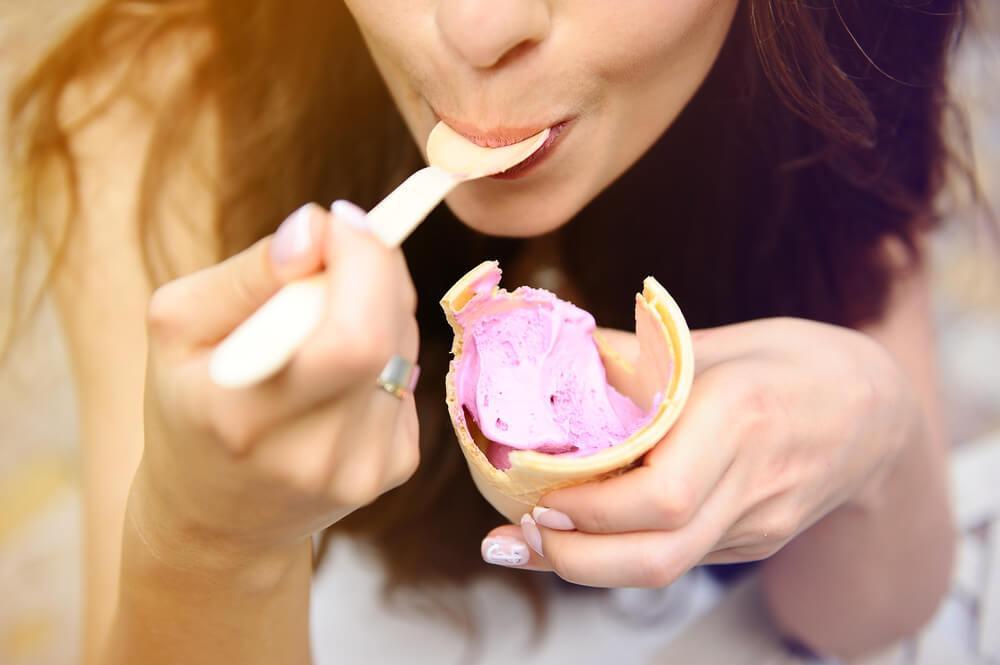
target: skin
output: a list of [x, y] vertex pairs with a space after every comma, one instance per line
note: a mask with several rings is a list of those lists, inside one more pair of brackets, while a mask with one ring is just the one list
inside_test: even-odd
[[[313, 206], [243, 253], [215, 266], [207, 223], [211, 201], [189, 184], [185, 215], [167, 241], [189, 275], [152, 292], [129, 229], [148, 122], [142, 111], [123, 102], [76, 138], [83, 193], [78, 235], [56, 288], [81, 397], [86, 533], [86, 657], [89, 663], [309, 663], [308, 614], [312, 534], [407, 479], [417, 464], [417, 417], [411, 397], [399, 401], [373, 386], [387, 357], [417, 355], [412, 287], [400, 252], [384, 248], [348, 218]], [[860, 332], [789, 319], [745, 323], [696, 335], [699, 374], [685, 416], [638, 469], [612, 481], [565, 490], [544, 497], [542, 506], [561, 512], [576, 529], [540, 527], [530, 519], [487, 535], [537, 550], [525, 568], [553, 570], [576, 583], [599, 585], [666, 585], [696, 563], [768, 558], [762, 578], [771, 613], [783, 631], [827, 652], [852, 655], [916, 629], [931, 614], [947, 583], [952, 539], [945, 492], [945, 449], [939, 423], [926, 288], [919, 270], [902, 270], [891, 305], [879, 325]], [[564, 223], [653, 144], [693, 94], [716, 57], [735, 9], [735, 0], [627, 1], [350, 0], [351, 10], [419, 145], [441, 113], [482, 143], [502, 141], [521, 131], [573, 117], [572, 127], [547, 161], [518, 181], [479, 181], [460, 188], [447, 202], [465, 223], [488, 234], [533, 236]], [[327, 268], [330, 308], [320, 328], [282, 374], [259, 386], [235, 393], [211, 385], [205, 369], [211, 346], [288, 281]]]
[[[696, 375], [691, 401], [674, 428], [636, 470], [613, 479], [549, 493], [518, 527], [499, 527], [485, 539], [484, 551], [496, 538], [510, 550], [524, 541], [531, 549], [525, 569], [554, 570], [567, 580], [594, 586], [664, 586], [697, 564], [764, 560], [761, 585], [775, 621], [784, 632], [822, 652], [853, 657], [911, 633], [932, 612], [946, 588], [952, 545], [945, 484], [939, 470], [946, 467], [946, 452], [938, 420], [932, 368], [923, 354], [928, 342], [926, 285], [918, 272], [900, 281], [895, 306], [883, 322], [862, 333], [796, 319], [761, 320], [695, 333]], [[634, 340], [620, 340], [627, 354]]]
[[493, 235], [532, 236], [561, 226], [640, 157], [674, 120], [706, 76], [721, 47], [736, 8], [737, 0], [685, 0], [678, 2], [575, 0], [520, 0], [505, 2], [454, 0], [385, 1], [347, 0], [372, 55], [419, 147], [438, 120], [443, 118], [474, 140], [486, 143], [514, 134], [528, 134], [572, 117], [572, 125], [544, 166], [520, 181], [479, 180], [462, 186], [446, 202], [467, 225]]

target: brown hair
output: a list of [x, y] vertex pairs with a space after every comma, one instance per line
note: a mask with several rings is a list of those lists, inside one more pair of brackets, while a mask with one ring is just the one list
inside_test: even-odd
[[[646, 274], [655, 274], [673, 292], [695, 328], [770, 315], [793, 315], [853, 326], [880, 316], [892, 275], [879, 250], [884, 238], [897, 238], [918, 258], [916, 236], [936, 223], [934, 204], [948, 160], [941, 124], [947, 104], [946, 57], [962, 23], [964, 0], [928, 0], [915, 7], [885, 0], [743, 1], [719, 60], [696, 96], [658, 143], [624, 176], [549, 240], [557, 261], [603, 325], [631, 328], [630, 295]], [[412, 162], [401, 123], [342, 3], [327, 1], [229, 3], [223, 0], [105, 0], [60, 41], [15, 91], [10, 109], [26, 208], [21, 236], [26, 241], [41, 228], [37, 213], [42, 173], [58, 166], [72, 194], [76, 184], [69, 139], [101, 106], [68, 125], [58, 111], [70, 84], [104, 69], [112, 58], [140, 63], [167, 35], [190, 28], [207, 35], [208, 46], [193, 64], [186, 83], [160, 107], [155, 135], [144, 164], [139, 215], [147, 264], [156, 283], [171, 277], [170, 267], [156, 241], [157, 197], [197, 115], [210, 104], [220, 120], [220, 175], [215, 183], [216, 225], [226, 255], [271, 232], [276, 221], [302, 201], [346, 197], [370, 207]], [[451, 339], [436, 302], [452, 281], [484, 257], [515, 263], [534, 242], [485, 238], [465, 228], [442, 209], [405, 246], [419, 291], [424, 377], [419, 393], [423, 462], [413, 480], [333, 527], [370, 541], [385, 561], [390, 585], [430, 586], [486, 574], [506, 576], [509, 584], [532, 587], [538, 578], [483, 565], [478, 560], [479, 539], [501, 520], [479, 496], [467, 475], [444, 412], [442, 381]], [[125, 94], [142, 67], [127, 68], [113, 94]]]

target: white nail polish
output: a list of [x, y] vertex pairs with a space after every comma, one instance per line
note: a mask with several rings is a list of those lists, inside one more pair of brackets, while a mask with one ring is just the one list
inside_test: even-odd
[[294, 214], [295, 218], [292, 227], [293, 232], [292, 239], [292, 244], [297, 254], [305, 253], [310, 247], [312, 243], [311, 215], [312, 209], [312, 204], [307, 204], [297, 210]]
[[565, 531], [571, 531], [576, 529], [575, 525], [569, 516], [559, 511], [539, 506], [536, 506], [532, 511], [532, 517], [536, 523], [548, 528]]
[[285, 263], [303, 255], [308, 251], [312, 243], [311, 217], [312, 209], [312, 204], [306, 204], [290, 215], [279, 227], [274, 236], [271, 247], [271, 253], [274, 260], [279, 263]]
[[336, 219], [341, 220], [355, 228], [365, 231], [370, 231], [367, 219], [367, 213], [357, 205], [347, 200], [337, 200], [331, 206], [331, 211]]
[[529, 561], [530, 555], [527, 545], [516, 538], [501, 536], [487, 538], [483, 542], [481, 550], [483, 559], [487, 562], [496, 565], [512, 567], [522, 566]]
[[541, 534], [534, 520], [530, 514], [526, 513], [522, 517], [520, 523], [521, 529], [524, 536], [525, 540], [532, 549], [541, 556], [544, 556]]

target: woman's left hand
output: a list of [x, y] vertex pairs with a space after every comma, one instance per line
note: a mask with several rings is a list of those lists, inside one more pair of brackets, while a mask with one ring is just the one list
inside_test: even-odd
[[854, 330], [798, 319], [766, 319], [697, 332], [693, 335], [697, 372], [690, 398], [678, 422], [636, 468], [614, 478], [551, 492], [518, 526], [499, 527], [486, 538], [482, 552], [501, 552], [494, 564], [521, 560], [505, 551], [522, 539], [534, 550], [524, 568], [550, 570], [577, 584], [608, 587], [669, 585], [696, 564], [750, 561], [769, 557], [801, 532], [840, 506], [862, 507], [878, 498], [881, 481], [892, 467], [920, 416], [914, 395], [890, 354], [874, 340]]

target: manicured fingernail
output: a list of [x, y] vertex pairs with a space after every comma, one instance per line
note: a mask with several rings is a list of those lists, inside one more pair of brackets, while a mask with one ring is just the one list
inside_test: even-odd
[[370, 229], [367, 219], [367, 213], [357, 205], [347, 200], [337, 200], [331, 206], [331, 211], [335, 217], [360, 230], [369, 231]]
[[559, 511], [553, 509], [537, 506], [532, 511], [532, 516], [536, 523], [544, 527], [564, 531], [571, 531], [577, 529], [569, 516]]
[[495, 536], [484, 539], [481, 548], [482, 557], [487, 563], [510, 567], [517, 567], [525, 565], [530, 560], [530, 554], [527, 545], [522, 541], [516, 538], [504, 536]]
[[282, 264], [287, 263], [303, 255], [308, 251], [312, 243], [311, 221], [313, 209], [313, 204], [306, 204], [290, 215], [279, 227], [272, 239], [270, 247], [271, 258], [276, 263]]
[[541, 556], [544, 556], [541, 534], [535, 522], [530, 514], [526, 513], [522, 516], [520, 523], [522, 533], [528, 545], [537, 553]]

